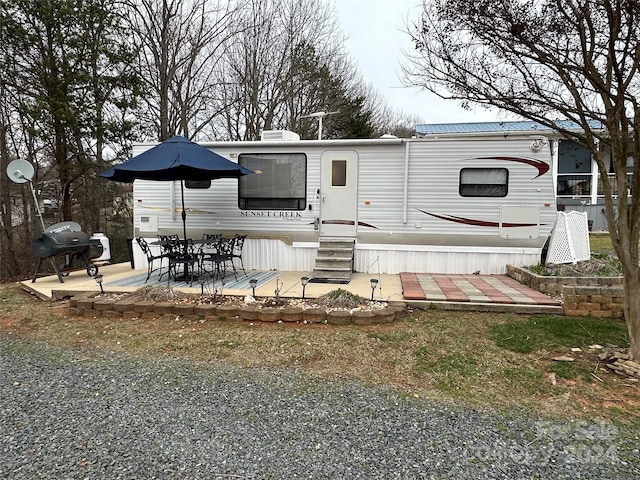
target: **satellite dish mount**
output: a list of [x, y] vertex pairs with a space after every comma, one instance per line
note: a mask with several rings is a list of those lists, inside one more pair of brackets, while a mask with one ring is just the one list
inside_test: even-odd
[[45, 228], [43, 217], [39, 205], [36, 193], [33, 185], [34, 169], [31, 163], [25, 160], [18, 159], [11, 162], [7, 167], [7, 174], [11, 181], [21, 184], [24, 183], [29, 183], [37, 213], [41, 223], [42, 229], [44, 232]]
[[304, 115], [299, 118], [318, 118], [318, 140], [322, 140], [323, 119], [325, 116], [333, 114], [340, 113], [337, 111], [333, 111], [329, 112], [319, 111], [321, 112], [316, 112], [308, 115]]

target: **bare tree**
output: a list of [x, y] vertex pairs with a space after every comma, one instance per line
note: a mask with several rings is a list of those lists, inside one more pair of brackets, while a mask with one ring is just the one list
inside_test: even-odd
[[[416, 47], [405, 72], [408, 81], [446, 98], [494, 106], [554, 129], [587, 147], [598, 165], [604, 193], [607, 221], [614, 249], [622, 264], [624, 275], [624, 313], [630, 337], [630, 355], [640, 361], [640, 272], [638, 260], [640, 220], [640, 105], [638, 96], [640, 75], [640, 2], [629, 0], [483, 0], [471, 2], [464, 0], [426, 0], [422, 21], [410, 30]], [[610, 151], [615, 174], [615, 182], [608, 177], [604, 159], [604, 150]], [[633, 159], [633, 177], [627, 177], [627, 161]]]
[[219, 137], [229, 139], [257, 139], [263, 129], [286, 128], [299, 132], [303, 138], [309, 138], [318, 122], [302, 121], [301, 116], [318, 111], [332, 111], [337, 92], [340, 98], [347, 96], [352, 68], [343, 49], [343, 39], [337, 26], [335, 13], [327, 2], [310, 2], [302, 0], [255, 0], [246, 4], [242, 12], [242, 24], [235, 42], [229, 49], [222, 72], [225, 80], [223, 93], [227, 104], [231, 105], [216, 125]]
[[[317, 122], [302, 119], [303, 115], [317, 111], [346, 110], [342, 117], [333, 117], [327, 122], [344, 125], [358, 107], [353, 87], [356, 71], [347, 57], [334, 11], [329, 2], [311, 2], [304, 0], [238, 0], [234, 2], [199, 0], [129, 0], [128, 16], [135, 42], [139, 47], [139, 69], [145, 81], [144, 94], [137, 117], [141, 120], [141, 136], [163, 140], [177, 134], [192, 137], [227, 139], [257, 139], [263, 129], [286, 128], [297, 131], [305, 138], [312, 138], [317, 128]], [[361, 106], [360, 117], [367, 118], [367, 112]]]
[[376, 136], [389, 135], [393, 135], [402, 138], [410, 138], [415, 135], [415, 126], [420, 123], [423, 123], [419, 116], [415, 115], [409, 115], [390, 106], [387, 99], [371, 85], [360, 86], [363, 95], [366, 99], [366, 106], [372, 113], [372, 121], [376, 130]]
[[236, 2], [201, 0], [129, 0], [128, 16], [135, 42], [139, 47], [139, 70], [145, 82], [142, 103], [139, 113], [142, 132], [161, 141], [176, 135], [182, 135], [190, 138], [207, 129], [212, 119], [227, 107], [221, 102], [218, 70], [224, 53], [237, 33], [236, 20]]

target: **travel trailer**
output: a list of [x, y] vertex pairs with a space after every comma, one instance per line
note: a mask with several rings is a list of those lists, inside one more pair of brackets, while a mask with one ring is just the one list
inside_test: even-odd
[[[207, 148], [255, 172], [237, 179], [183, 182], [187, 235], [194, 240], [211, 233], [248, 235], [242, 252], [245, 269], [312, 272], [317, 281], [339, 280], [338, 270], [348, 270], [345, 282], [352, 271], [374, 273], [424, 272], [441, 273], [505, 273], [507, 263], [526, 265], [538, 263], [557, 216], [549, 141], [534, 132], [436, 135], [425, 138], [402, 139], [396, 138], [302, 141], [291, 131], [265, 131], [261, 141], [200, 143]], [[152, 241], [159, 235], [182, 234], [181, 182], [135, 181], [133, 188], [134, 234]], [[133, 252], [136, 266], [144, 265], [145, 258], [140, 251]], [[135, 145], [134, 156], [156, 144]]]
[[[491, 133], [511, 136], [518, 133], [543, 135], [550, 144], [552, 159], [552, 173], [558, 211], [577, 211], [587, 213], [590, 228], [595, 231], [608, 230], [604, 204], [604, 191], [598, 166], [587, 147], [575, 141], [565, 138], [557, 131], [535, 122], [527, 121], [501, 121], [493, 122], [435, 124], [416, 125], [416, 135], [420, 138], [450, 136], [473, 133], [479, 135]], [[610, 147], [602, 143], [601, 151], [609, 181], [615, 192], [616, 186], [616, 177], [613, 170]], [[630, 185], [633, 173], [633, 158], [628, 158], [627, 163], [627, 177]], [[564, 128], [577, 129], [577, 125], [568, 120], [559, 120], [558, 124]], [[592, 127], [597, 130], [604, 127], [594, 120]], [[617, 201], [614, 196], [614, 209]]]

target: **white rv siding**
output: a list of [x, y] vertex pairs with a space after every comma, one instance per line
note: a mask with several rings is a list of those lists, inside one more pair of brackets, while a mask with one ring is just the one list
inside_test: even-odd
[[[526, 264], [536, 263], [555, 220], [555, 202], [551, 168], [541, 176], [535, 166], [498, 157], [514, 157], [543, 162], [550, 167], [551, 159], [549, 151], [532, 152], [529, 148], [532, 139], [527, 136], [484, 135], [471, 137], [461, 136], [440, 139], [273, 142], [223, 142], [203, 145], [235, 162], [240, 154], [302, 152], [307, 156], [307, 209], [298, 211], [241, 211], [238, 207], [238, 181], [234, 179], [213, 180], [210, 188], [205, 190], [184, 189], [188, 236], [199, 238], [204, 233], [245, 233], [250, 235], [245, 244], [244, 262], [245, 268], [266, 270], [273, 269], [310, 272], [313, 268], [320, 233], [314, 223], [321, 207], [320, 180], [320, 160], [323, 152], [353, 150], [358, 156], [357, 208], [358, 212], [354, 270], [362, 272], [398, 273], [403, 271], [458, 273], [503, 273], [507, 263]], [[160, 182], [136, 181], [134, 185], [134, 213], [136, 234], [154, 240], [157, 233], [182, 233], [180, 182]], [[459, 171], [466, 167], [508, 168], [509, 174], [509, 191], [506, 197], [461, 197], [459, 193]], [[539, 207], [539, 236], [515, 239], [500, 237], [500, 209], [505, 206]], [[141, 216], [154, 216], [158, 231], [141, 231]]]

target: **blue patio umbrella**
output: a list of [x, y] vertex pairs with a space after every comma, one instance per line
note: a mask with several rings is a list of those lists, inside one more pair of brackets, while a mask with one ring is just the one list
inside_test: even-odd
[[254, 172], [235, 163], [181, 136], [175, 136], [128, 160], [99, 174], [99, 176], [110, 180], [126, 183], [132, 183], [136, 180], [171, 181], [181, 181], [181, 191], [183, 231], [186, 240], [186, 217], [183, 180], [212, 180], [222, 178], [237, 178]]

